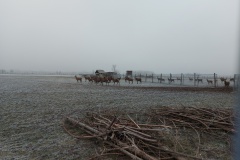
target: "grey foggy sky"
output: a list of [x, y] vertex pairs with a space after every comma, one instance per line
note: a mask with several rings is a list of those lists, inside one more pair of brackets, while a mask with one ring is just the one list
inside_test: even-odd
[[238, 57], [237, 53], [239, 29], [238, 25], [239, 11], [239, 0], [151, 0], [147, 1], [139, 0], [123, 0], [119, 1], [107, 0], [24, 0], [0, 0], [0, 69], [30, 70], [41, 71], [81, 71], [91, 72], [97, 69], [111, 70], [113, 64], [117, 64], [117, 70], [123, 73], [127, 70], [137, 70], [152, 71], [156, 73], [207, 73], [232, 74], [237, 72]]

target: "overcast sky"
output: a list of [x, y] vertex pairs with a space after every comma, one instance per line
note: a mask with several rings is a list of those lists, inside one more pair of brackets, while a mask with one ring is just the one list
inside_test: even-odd
[[4, 69], [44, 71], [68, 71], [91, 72], [97, 69], [102, 69], [106, 71], [111, 71], [113, 63], [117, 66], [116, 69], [123, 73], [127, 70], [140, 71], [138, 70], [151, 71], [158, 73], [205, 73], [232, 74], [236, 73], [238, 61], [238, 51], [239, 21], [239, 0], [233, 0], [126, 0], [115, 1], [111, 0], [0, 0], [0, 69]]

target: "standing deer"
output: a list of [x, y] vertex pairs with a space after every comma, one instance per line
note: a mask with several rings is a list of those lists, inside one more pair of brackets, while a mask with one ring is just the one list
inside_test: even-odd
[[158, 83], [159, 82], [165, 81], [165, 79], [161, 78], [156, 78], [158, 79]]
[[125, 77], [125, 82], [128, 81], [130, 85], [130, 80], [133, 84], [133, 79], [128, 77]]
[[78, 81], [82, 82], [82, 77], [77, 77], [75, 74], [75, 79], [76, 79], [78, 83]]
[[201, 82], [203, 83], [202, 79], [201, 79], [198, 78], [194, 80], [198, 82], [198, 83]]
[[113, 78], [112, 80], [115, 86], [115, 83], [120, 85], [120, 79], [118, 78]]
[[231, 81], [235, 82], [235, 78], [230, 78], [230, 82]]
[[228, 79], [221, 77], [220, 79], [222, 83], [226, 81]]
[[169, 83], [174, 82], [174, 79], [168, 78]]
[[213, 82], [214, 81], [210, 80], [207, 79], [208, 84], [213, 84]]
[[138, 85], [138, 80], [141, 84], [142, 82], [141, 78], [137, 78], [137, 76], [135, 79], [137, 82]]
[[224, 82], [225, 86], [225, 87], [229, 87], [230, 83], [230, 82], [225, 80]]

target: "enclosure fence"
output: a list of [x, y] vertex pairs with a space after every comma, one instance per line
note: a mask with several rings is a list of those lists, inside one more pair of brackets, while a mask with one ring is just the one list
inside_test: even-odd
[[[227, 76], [219, 75], [215, 73], [211, 74], [200, 74], [196, 73], [190, 74], [182, 74], [184, 73], [178, 74], [170, 74], [172, 73], [166, 74], [161, 74], [134, 74], [129, 77], [134, 78], [140, 78], [142, 79], [142, 83], [158, 83], [164, 85], [188, 86], [205, 87], [203, 86], [210, 87], [220, 87], [225, 86], [225, 81], [228, 82], [229, 82], [229, 86], [236, 87], [240, 86], [239, 85], [240, 76], [237, 74], [232, 75], [234, 76]], [[127, 76], [123, 74], [122, 76], [121, 74], [121, 78], [125, 78]]]

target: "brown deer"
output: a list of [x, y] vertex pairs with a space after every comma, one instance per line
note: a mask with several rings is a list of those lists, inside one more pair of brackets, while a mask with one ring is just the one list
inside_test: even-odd
[[158, 83], [159, 82], [165, 81], [165, 79], [161, 78], [156, 78], [158, 79]]
[[128, 77], [125, 77], [125, 82], [128, 81]]
[[230, 82], [225, 80], [224, 82], [225, 86], [225, 87], [229, 87], [230, 83]]
[[88, 79], [89, 83], [91, 81], [92, 83], [92, 78], [90, 77], [85, 76], [84, 79], [85, 77], [85, 83]]
[[208, 84], [213, 84], [213, 82], [214, 81], [210, 80], [207, 79]]
[[106, 85], [110, 85], [108, 84], [110, 83], [107, 77], [100, 77], [100, 81], [103, 86], [104, 81], [106, 84]]
[[198, 83], [201, 82], [203, 83], [202, 79], [201, 79], [198, 78], [194, 80], [198, 82]]
[[137, 82], [138, 85], [138, 80], [141, 84], [142, 82], [141, 78], [137, 78], [137, 76], [135, 79]]
[[115, 79], [114, 77], [113, 80], [112, 80], [115, 86], [115, 83], [120, 85], [120, 79], [118, 78]]
[[75, 79], [76, 79], [78, 83], [78, 81], [82, 82], [82, 77], [77, 77], [75, 74]]
[[222, 83], [228, 79], [221, 77], [220, 79]]
[[101, 78], [96, 76], [92, 77], [92, 80], [96, 83], [94, 84], [99, 84], [97, 83], [101, 82]]
[[93, 78], [89, 77], [88, 80], [89, 82], [93, 83], [94, 79], [93, 81]]
[[125, 77], [125, 82], [128, 81], [130, 85], [130, 80], [133, 84], [133, 79], [128, 77]]
[[110, 84], [111, 80], [112, 82], [114, 78], [111, 76], [109, 77], [107, 77], [107, 78]]
[[87, 81], [89, 77], [86, 75], [84, 75], [85, 83]]

